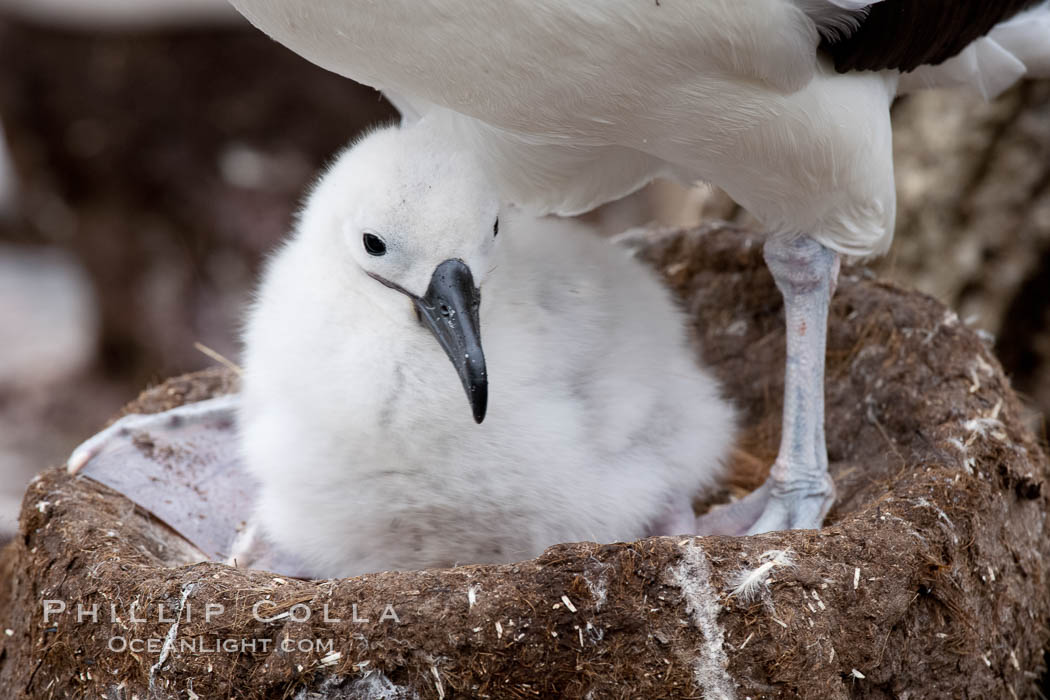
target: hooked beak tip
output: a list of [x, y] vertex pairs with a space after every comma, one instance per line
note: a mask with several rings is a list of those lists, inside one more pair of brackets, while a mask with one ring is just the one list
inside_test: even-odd
[[472, 407], [473, 415], [475, 422], [480, 425], [484, 421], [487, 410], [487, 383], [475, 387], [471, 392], [470, 401]]
[[456, 370], [470, 403], [475, 423], [483, 423], [487, 409], [487, 376], [485, 358], [481, 343], [478, 312], [481, 291], [474, 287], [473, 280], [469, 267], [460, 260], [453, 259], [444, 261], [435, 271], [426, 294], [416, 301], [417, 312], [446, 353]]

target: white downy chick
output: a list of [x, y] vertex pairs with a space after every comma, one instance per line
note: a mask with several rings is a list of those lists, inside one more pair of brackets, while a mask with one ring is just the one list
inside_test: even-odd
[[294, 234], [270, 261], [247, 321], [240, 421], [244, 462], [262, 484], [256, 518], [267, 539], [301, 559], [313, 575], [325, 577], [531, 558], [555, 543], [586, 540], [605, 542], [696, 531], [690, 500], [719, 481], [734, 434], [734, 415], [714, 380], [702, 370], [687, 336], [685, 319], [651, 271], [573, 221], [531, 218], [502, 207], [471, 155], [435, 139], [425, 119], [413, 126], [379, 129], [345, 151], [320, 179], [307, 201]]

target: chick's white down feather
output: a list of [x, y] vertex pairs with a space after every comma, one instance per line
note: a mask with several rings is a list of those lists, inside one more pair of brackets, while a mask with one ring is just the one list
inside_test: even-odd
[[[343, 154], [315, 186], [291, 240], [271, 260], [247, 323], [241, 425], [246, 464], [262, 484], [258, 518], [271, 541], [297, 555], [319, 576], [525, 559], [558, 542], [631, 540], [652, 533], [655, 525], [719, 479], [733, 433], [733, 414], [711, 377], [699, 368], [680, 313], [652, 273], [622, 251], [574, 223], [502, 211], [498, 236], [492, 234], [499, 203], [468, 154], [442, 151], [427, 120], [416, 126], [375, 132]], [[450, 257], [467, 262], [481, 291], [480, 324], [489, 380], [489, 411], [484, 423], [476, 426], [454, 369], [432, 335], [417, 320], [410, 298], [368, 276], [374, 272], [414, 295], [422, 295], [433, 270]], [[388, 253], [371, 258], [361, 246], [364, 230], [383, 237]]]

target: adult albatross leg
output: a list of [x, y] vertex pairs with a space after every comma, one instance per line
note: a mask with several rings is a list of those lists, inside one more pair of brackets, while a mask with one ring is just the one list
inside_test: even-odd
[[829, 474], [824, 428], [824, 374], [828, 309], [839, 271], [839, 256], [810, 237], [772, 238], [764, 245], [764, 257], [784, 301], [787, 344], [782, 432], [779, 452], [766, 482], [759, 488], [733, 504], [717, 508], [697, 520], [700, 534], [755, 534], [774, 530], [819, 528], [834, 499], [834, 486]]

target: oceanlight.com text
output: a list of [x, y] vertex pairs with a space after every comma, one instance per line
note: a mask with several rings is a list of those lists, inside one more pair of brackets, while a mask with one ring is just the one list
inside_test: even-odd
[[[334, 639], [298, 639], [284, 638], [277, 640], [266, 638], [231, 638], [211, 639], [201, 636], [190, 638], [173, 639], [169, 652], [197, 654], [222, 653], [228, 654], [245, 653], [267, 653], [276, 649], [286, 653], [298, 652], [305, 653], [316, 653], [326, 655], [334, 652]], [[114, 636], [108, 640], [108, 649], [115, 653], [131, 652], [137, 654], [159, 654], [163, 653], [166, 640], [158, 637], [145, 639]]]

